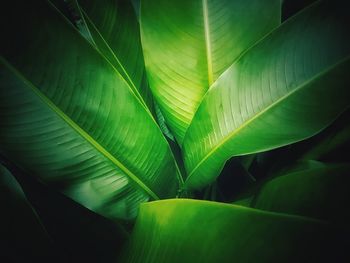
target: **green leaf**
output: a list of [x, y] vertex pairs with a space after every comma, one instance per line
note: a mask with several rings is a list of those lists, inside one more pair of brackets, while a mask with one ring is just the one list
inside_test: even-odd
[[84, 18], [82, 13], [76, 0], [50, 0], [51, 3], [69, 20], [72, 24], [72, 25], [76, 27], [83, 37], [87, 40], [93, 45], [95, 45], [94, 41], [90, 32], [87, 26]]
[[131, 2], [134, 8], [136, 16], [137, 16], [137, 17], [139, 21], [140, 15], [140, 1], [142, 0], [131, 0]]
[[0, 202], [2, 211], [0, 221], [0, 229], [1, 259], [6, 261], [6, 258], [10, 262], [45, 262], [53, 260], [56, 262], [54, 252], [52, 239], [51, 240], [37, 215], [26, 198], [19, 184], [8, 170], [0, 164]]
[[255, 0], [246, 1], [230, 0], [187, 0], [169, 1], [143, 0], [141, 4], [141, 29], [142, 43], [150, 87], [168, 123], [178, 142], [182, 144], [185, 133], [198, 106], [209, 87], [232, 63], [238, 56], [243, 51], [280, 23], [280, 0], [269, 0], [265, 1]]
[[157, 117], [157, 121], [161, 130], [166, 137], [172, 141], [176, 142], [175, 141], [175, 139], [173, 135], [169, 129], [167, 125], [166, 121], [163, 114], [162, 113], [156, 102], [154, 105], [156, 117]]
[[131, 1], [121, 0], [101, 0], [99, 1], [77, 0], [87, 26], [96, 46], [100, 51], [111, 63], [118, 71], [125, 80], [130, 86], [136, 95], [141, 101], [145, 105], [153, 112], [153, 101], [151, 92], [148, 86], [144, 64], [144, 60], [141, 45], [139, 24]]
[[[40, 182], [14, 165], [9, 160], [5, 160], [6, 167], [16, 176], [16, 179], [21, 186], [27, 199], [35, 210], [51, 239], [56, 251], [59, 251], [59, 255], [49, 255], [53, 258], [59, 257], [59, 262], [116, 262], [121, 249], [129, 236], [125, 228], [126, 224], [120, 220], [110, 220], [91, 211], [75, 202], [69, 198]], [[35, 239], [35, 235], [31, 235], [30, 239]], [[38, 261], [29, 261], [33, 263]], [[21, 215], [19, 210], [19, 218]]]
[[312, 217], [334, 222], [338, 224], [348, 225], [350, 218], [350, 214], [347, 208], [350, 200], [349, 188], [350, 184], [349, 172], [350, 166], [348, 163], [343, 165], [332, 165], [316, 166], [312, 168], [291, 172], [273, 179], [263, 185], [255, 197], [252, 203], [253, 207], [264, 210], [294, 214]]
[[6, 10], [2, 9], [1, 24], [6, 25], [4, 33], [7, 37], [1, 42], [4, 58], [1, 56], [0, 95], [0, 149], [8, 159], [13, 160], [16, 164], [90, 209], [109, 218], [132, 218], [136, 215], [139, 203], [152, 199], [172, 197], [176, 195], [177, 187], [176, 166], [168, 144], [148, 110], [137, 98], [125, 81], [115, 70], [63, 17], [49, 2], [12, 1]]
[[308, 160], [311, 159], [317, 160], [330, 159], [334, 159], [348, 161], [349, 156], [350, 134], [350, 128], [349, 117], [345, 119], [346, 123], [343, 124], [343, 127], [339, 125], [335, 127], [332, 127], [333, 129], [329, 131], [329, 134], [327, 134], [321, 138], [322, 140], [314, 142], [311, 148], [300, 157], [300, 159]]
[[338, 238], [339, 230], [330, 227], [324, 222], [304, 217], [275, 213], [233, 205], [204, 201], [180, 199], [166, 200], [142, 204], [140, 211], [129, 246], [126, 248], [122, 262], [135, 263], [168, 262], [200, 263], [263, 262], [323, 262], [330, 258], [336, 262], [342, 260], [341, 250], [344, 246]]
[[298, 12], [302, 10], [314, 2], [318, 1], [316, 0], [281, 0], [282, 4], [282, 22]]
[[242, 55], [213, 85], [200, 106], [188, 130], [183, 146], [186, 168], [188, 172], [187, 187], [198, 188], [211, 182], [220, 172], [224, 164], [230, 157], [266, 151], [305, 139], [314, 135], [326, 127], [343, 111], [349, 106], [350, 96], [348, 89], [349, 77], [350, 34], [349, 29], [350, 18], [341, 1], [336, 4], [321, 0], [290, 19]]

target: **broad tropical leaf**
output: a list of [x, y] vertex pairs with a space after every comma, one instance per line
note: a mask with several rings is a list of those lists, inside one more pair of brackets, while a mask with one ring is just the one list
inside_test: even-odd
[[336, 222], [337, 224], [348, 225], [350, 213], [347, 208], [350, 199], [350, 195], [348, 190], [350, 185], [349, 169], [350, 165], [336, 165], [332, 165], [316, 166], [312, 168], [304, 170], [292, 172], [278, 177], [264, 184], [254, 198], [252, 202], [251, 206], [256, 208], [270, 211], [281, 212], [292, 214], [296, 214]]
[[151, 93], [147, 83], [142, 50], [141, 45], [139, 24], [131, 1], [127, 0], [102, 0], [98, 1], [78, 0], [80, 9], [93, 40], [96, 46], [100, 51], [112, 64], [130, 86], [138, 98], [153, 112], [153, 102]]
[[204, 94], [221, 73], [228, 68], [241, 52], [279, 24], [280, 20], [280, 0], [268, 0], [264, 1], [256, 0], [243, 1], [231, 0], [187, 0], [169, 1], [143, 0], [141, 4], [141, 29], [142, 43], [150, 87], [169, 125], [177, 140], [181, 144], [188, 126]]
[[43, 181], [55, 187], [86, 207], [109, 218], [134, 218], [139, 204], [148, 200], [175, 196], [177, 188], [176, 167], [169, 146], [148, 110], [137, 98], [125, 81], [115, 70], [63, 17], [49, 2], [11, 1], [10, 5], [1, 11], [1, 24], [6, 38], [0, 43], [3, 54], [1, 58], [0, 95], [0, 150], [11, 160], [31, 174], [35, 175]]
[[323, 262], [331, 259], [337, 262], [342, 262], [341, 253], [344, 247], [338, 237], [339, 230], [331, 228], [325, 222], [304, 217], [278, 213], [265, 212], [261, 210], [221, 203], [184, 199], [175, 199], [152, 202], [141, 205], [141, 210], [131, 237], [131, 241], [125, 252], [125, 257], [121, 262], [133, 263], [138, 262], [143, 263], [166, 262], [202, 263], [261, 262]]
[[0, 164], [0, 202], [2, 211], [0, 221], [0, 237], [1, 251], [0, 260], [3, 262], [44, 262], [52, 260], [54, 262], [59, 262], [49, 256], [54, 255], [53, 244], [37, 215], [26, 198], [19, 184], [8, 170]]
[[143, 56], [140, 39], [139, 24], [133, 12], [137, 13], [139, 3], [122, 0], [114, 1], [109, 0], [96, 2], [81, 0], [79, 3], [75, 0], [66, 1], [64, 5], [62, 0], [55, 0], [54, 4], [59, 7], [60, 11], [65, 11], [64, 15], [69, 18], [83, 36], [95, 46], [110, 62], [118, 71], [133, 90], [135, 94], [145, 106], [149, 109], [156, 119], [162, 132], [170, 139], [174, 140], [173, 136], [167, 127], [166, 122], [157, 104], [153, 99], [151, 92], [148, 86], [144, 65]]
[[202, 102], [188, 130], [183, 146], [186, 169], [189, 175], [186, 186], [196, 188], [207, 184], [219, 174], [226, 160], [233, 156], [244, 155], [272, 149], [308, 138], [322, 130], [349, 106], [350, 94], [348, 87], [349, 81], [350, 30], [347, 26], [350, 22], [350, 18], [342, 1], [333, 2], [321, 0], [290, 19], [242, 55], [215, 83]]

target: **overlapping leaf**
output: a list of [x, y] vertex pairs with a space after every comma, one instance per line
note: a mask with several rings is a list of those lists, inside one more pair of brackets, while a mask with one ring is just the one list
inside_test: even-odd
[[348, 25], [350, 21], [342, 0], [332, 4], [328, 1], [320, 1], [289, 20], [246, 52], [216, 81], [199, 108], [187, 133], [183, 146], [185, 163], [189, 176], [187, 182], [188, 187], [200, 187], [212, 181], [220, 172], [226, 160], [230, 157], [269, 150], [308, 138], [324, 128], [349, 106], [350, 94], [348, 87], [350, 78], [348, 70], [350, 63], [350, 33]]
[[[33, 259], [29, 259], [25, 252], [27, 249], [33, 252], [38, 251], [40, 255], [45, 255], [45, 251], [46, 245], [38, 245], [36, 241], [42, 237], [35, 227], [27, 227], [31, 220], [25, 216], [24, 211], [5, 198], [4, 201], [6, 203], [3, 218], [7, 218], [12, 216], [11, 212], [16, 210], [17, 217], [13, 217], [11, 227], [7, 227], [7, 235], [1, 235], [2, 238], [10, 238], [10, 240], [16, 240], [15, 244], [8, 242], [9, 247], [14, 246], [8, 250], [12, 251], [16, 248], [16, 244], [22, 244], [23, 251], [19, 251], [13, 255], [13, 257], [24, 258], [24, 262], [78, 262], [82, 261], [87, 262], [115, 262], [128, 236], [122, 220], [110, 220], [91, 211], [50, 187], [40, 182], [34, 177], [29, 175], [1, 155], [0, 160], [4, 162], [13, 175], [14, 173], [28, 201], [35, 211], [48, 234], [51, 242], [45, 240], [45, 244], [54, 246], [56, 254], [50, 253], [46, 260]], [[19, 222], [24, 219], [27, 222]], [[32, 231], [30, 235], [26, 232]]]
[[[0, 242], [2, 250], [0, 258], [4, 262], [12, 262], [45, 261], [50, 260], [50, 256], [54, 255], [53, 243], [34, 210], [27, 200], [19, 184], [8, 170], [0, 164], [0, 201], [2, 212], [0, 220]], [[54, 258], [52, 262], [58, 262]]]
[[177, 140], [181, 144], [189, 124], [203, 96], [211, 85], [218, 77], [237, 57], [241, 52], [279, 24], [280, 20], [280, 0], [261, 1], [257, 0], [242, 1], [220, 0], [200, 0], [190, 1], [186, 0], [172, 1], [163, 0], [159, 1], [151, 0], [144, 0], [141, 4], [141, 27], [142, 43], [150, 87], [160, 107], [169, 126]]
[[342, 164], [334, 165], [317, 165], [311, 168], [290, 172], [271, 180], [263, 185], [254, 198], [251, 204], [252, 207], [269, 211], [281, 212], [306, 216], [334, 222], [345, 226], [349, 220], [349, 213], [347, 208], [347, 204], [350, 199], [350, 195], [348, 190], [350, 183], [350, 179], [348, 175], [350, 165]]
[[49, 2], [11, 1], [10, 5], [1, 11], [1, 21], [5, 38], [1, 41], [2, 59], [0, 101], [0, 149], [9, 159], [47, 183], [52, 185], [83, 205], [105, 216], [112, 218], [133, 218], [136, 214], [138, 204], [147, 200], [175, 196], [177, 184], [175, 164], [168, 145], [149, 112], [136, 96], [129, 85], [118, 73], [63, 17]]
[[93, 1], [79, 0], [78, 4], [89, 31], [96, 46], [106, 58], [110, 61], [133, 90], [136, 96], [153, 112], [153, 102], [151, 93], [147, 83], [140, 37], [139, 24], [132, 5], [131, 1], [121, 0], [114, 1], [110, 0]]
[[141, 205], [141, 210], [134, 229], [129, 246], [126, 248], [123, 262], [138, 262], [142, 263], [165, 262], [169, 263], [181, 262], [190, 263], [199, 262], [203, 263], [260, 262], [315, 262], [332, 260], [343, 263], [341, 255], [344, 244], [337, 236], [342, 231], [331, 227], [322, 221], [309, 218], [279, 213], [275, 213], [233, 205], [213, 202], [183, 199], [175, 199], [152, 202]]

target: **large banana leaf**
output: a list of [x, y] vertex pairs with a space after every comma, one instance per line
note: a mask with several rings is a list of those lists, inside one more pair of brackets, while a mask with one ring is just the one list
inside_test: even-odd
[[211, 85], [223, 71], [227, 69], [242, 51], [246, 49], [265, 34], [280, 23], [280, 0], [251, 0], [247, 1], [227, 0], [179, 0], [175, 1], [161, 0], [144, 0], [141, 4], [141, 29], [142, 43], [150, 87], [169, 125], [177, 140], [181, 144], [188, 126], [203, 96]]
[[143, 104], [149, 109], [156, 119], [160, 128], [165, 135], [172, 140], [174, 139], [166, 124], [165, 120], [157, 104], [153, 99], [150, 88], [149, 89], [145, 72], [143, 56], [140, 39], [139, 24], [135, 16], [136, 8], [139, 4], [124, 0], [113, 1], [107, 0], [97, 2], [81, 0], [79, 3], [75, 0], [71, 0], [64, 2], [61, 0], [55, 0], [54, 4], [78, 29], [80, 33], [100, 51], [118, 71]]
[[0, 149], [5, 156], [30, 173], [65, 193], [70, 197], [92, 210], [110, 218], [132, 218], [136, 215], [138, 204], [147, 200], [170, 197], [176, 195], [177, 183], [175, 164], [169, 146], [149, 112], [137, 98], [125, 81], [115, 70], [71, 25], [48, 1], [29, 1], [11, 1], [7, 7], [1, 10], [1, 24], [4, 28], [3, 33], [6, 37], [1, 41], [1, 48], [4, 57], [1, 57], [0, 96]]
[[338, 236], [340, 229], [331, 228], [326, 222], [303, 217], [279, 213], [275, 213], [233, 205], [205, 201], [178, 199], [152, 202], [142, 205], [129, 246], [126, 250], [124, 258], [121, 262], [131, 263], [136, 262], [144, 263], [165, 262], [170, 263], [175, 262], [194, 263], [269, 262], [326, 262], [330, 260], [334, 262], [343, 262], [341, 252], [344, 247]]
[[350, 94], [348, 87], [349, 82], [350, 50], [350, 18], [342, 1], [320, 1], [290, 19], [254, 46], [237, 60], [215, 83], [204, 99], [195, 116], [186, 136], [183, 147], [186, 168], [189, 175], [187, 182], [188, 187], [200, 187], [212, 181], [219, 173], [228, 158], [235, 156], [265, 151], [305, 139], [317, 133], [328, 125], [343, 111], [349, 106]]
[[78, 0], [78, 3], [89, 31], [96, 46], [101, 52], [112, 64], [130, 86], [141, 101], [143, 103], [152, 110], [153, 106], [152, 96], [149, 88], [147, 84], [143, 55], [141, 45], [139, 24], [131, 1], [127, 0], [102, 0], [98, 1]]
[[27, 200], [19, 184], [8, 170], [0, 164], [0, 203], [2, 212], [0, 219], [0, 243], [1, 249], [0, 262], [46, 262], [52, 260], [52, 262], [57, 262], [54, 254], [53, 243], [35, 212]]

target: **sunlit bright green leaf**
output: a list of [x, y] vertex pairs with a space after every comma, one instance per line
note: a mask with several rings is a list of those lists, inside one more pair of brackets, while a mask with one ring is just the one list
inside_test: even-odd
[[238, 206], [213, 202], [184, 199], [173, 199], [142, 204], [130, 243], [126, 250], [123, 262], [132, 263], [137, 262], [144, 263], [167, 262], [201, 263], [264, 262], [324, 262], [331, 259], [336, 262], [340, 262], [343, 245], [337, 236], [338, 230], [321, 221], [299, 216], [270, 212]]
[[177, 140], [181, 144], [188, 126], [203, 96], [211, 85], [218, 77], [237, 57], [243, 51], [280, 23], [280, 0], [268, 0], [264, 1], [256, 0], [243, 1], [233, 0], [179, 0], [175, 1], [161, 0], [142, 0], [141, 5], [141, 25], [142, 43], [150, 87], [169, 125]]
[[350, 17], [345, 10], [344, 2], [338, 0], [336, 4], [327, 1], [320, 1], [290, 19], [242, 55], [213, 85], [200, 106], [187, 133], [183, 147], [186, 168], [188, 172], [187, 186], [191, 188], [201, 187], [214, 180], [221, 170], [226, 160], [233, 156], [244, 155], [269, 150], [308, 138], [322, 130], [349, 106], [350, 94], [348, 87], [349, 81], [350, 30], [346, 25], [350, 24]]

